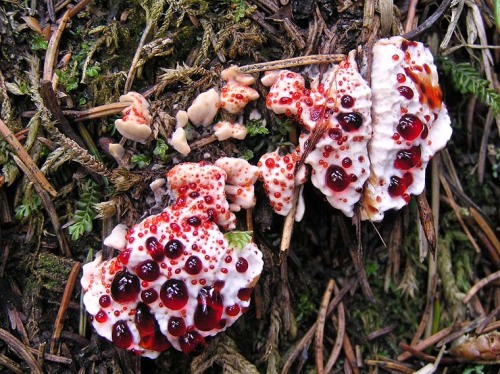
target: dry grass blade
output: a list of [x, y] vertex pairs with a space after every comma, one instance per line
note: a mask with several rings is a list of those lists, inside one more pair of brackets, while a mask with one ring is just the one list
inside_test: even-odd
[[280, 60], [267, 62], [248, 65], [238, 67], [238, 70], [243, 73], [255, 73], [264, 71], [284, 69], [292, 67], [299, 66], [318, 64], [338, 63], [344, 60], [346, 56], [342, 54], [335, 54], [331, 55], [313, 55]]
[[64, 14], [59, 20], [59, 24], [57, 29], [52, 35], [49, 42], [46, 52], [44, 65], [43, 70], [43, 80], [46, 80], [52, 82], [54, 71], [54, 67], [57, 55], [58, 47], [64, 30], [70, 18], [71, 11], [67, 10]]
[[[338, 358], [340, 354], [342, 348], [345, 332], [346, 323], [345, 322], [345, 310], [344, 306], [341, 301], [338, 306], [338, 311], [337, 336], [329, 358], [325, 366], [325, 372], [330, 373]], [[334, 291], [336, 297], [340, 292], [337, 285], [334, 283]]]
[[[419, 359], [425, 362], [431, 363], [435, 363], [436, 361], [436, 357], [426, 354], [425, 353], [421, 351], [416, 349], [410, 345], [400, 342], [399, 345], [400, 348], [408, 352]], [[462, 360], [455, 358], [442, 358], [440, 362], [444, 364], [450, 364], [459, 362]]]
[[448, 9], [450, 4], [451, 4], [451, 0], [443, 0], [439, 6], [434, 13], [430, 16], [420, 25], [415, 29], [403, 35], [404, 38], [408, 39], [412, 39], [416, 37], [424, 32], [431, 27], [443, 16], [444, 12]]
[[114, 103], [108, 104], [81, 111], [63, 111], [63, 114], [69, 117], [74, 118], [75, 121], [83, 121], [95, 119], [104, 117], [120, 113], [124, 109], [130, 106], [131, 102], [118, 102]]
[[20, 358], [24, 360], [29, 367], [32, 373], [37, 374], [43, 374], [42, 369], [31, 353], [27, 347], [23, 344], [14, 336], [4, 329], [0, 328], [0, 339], [4, 341], [10, 349], [16, 353]]
[[65, 316], [71, 297], [72, 292], [74, 288], [81, 266], [80, 262], [76, 262], [71, 271], [69, 275], [62, 299], [60, 305], [57, 316], [55, 322], [55, 328], [52, 336], [50, 348], [50, 353], [54, 355], [62, 330], [63, 324], [63, 320]]
[[495, 233], [490, 226], [479, 212], [475, 208], [471, 207], [469, 211], [472, 217], [479, 227], [486, 235], [489, 240], [495, 249], [498, 255], [500, 255], [500, 242], [497, 237]]
[[327, 308], [334, 288], [334, 280], [330, 279], [324, 292], [322, 300], [318, 314], [317, 319], [316, 325], [317, 325], [316, 331], [315, 346], [315, 352], [316, 368], [318, 373], [321, 374], [325, 373], [325, 370], [323, 356], [323, 342], [324, 328], [326, 317]]
[[[439, 331], [433, 335], [421, 341], [417, 344], [411, 347], [418, 351], [422, 351], [434, 345], [438, 342], [443, 339], [450, 334], [453, 330], [453, 326], [449, 326]], [[410, 358], [413, 354], [407, 352], [400, 354], [397, 358], [398, 361], [404, 361]]]
[[416, 199], [418, 208], [419, 216], [428, 245], [428, 247], [434, 259], [436, 258], [437, 239], [435, 227], [432, 212], [426, 197], [425, 192], [421, 194], [416, 196]]
[[26, 167], [26, 174], [29, 179], [35, 184], [40, 186], [40, 188], [48, 192], [51, 196], [55, 197], [57, 195], [57, 191], [52, 186], [41, 172], [30, 156], [21, 144], [10, 130], [0, 118], [0, 133], [10, 145], [13, 151], [19, 158]]
[[380, 11], [380, 22], [381, 26], [380, 31], [381, 36], [386, 36], [391, 29], [394, 17], [393, 12], [393, 0], [379, 0], [378, 3]]
[[415, 370], [411, 368], [400, 363], [388, 361], [376, 360], [365, 360], [366, 365], [375, 366], [385, 369], [389, 371], [394, 370], [398, 372], [412, 374], [410, 373], [415, 373]]
[[466, 294], [463, 300], [464, 303], [468, 303], [475, 294], [490, 283], [498, 279], [500, 279], [500, 270], [496, 272], [491, 274], [477, 282]]
[[6, 356], [2, 354], [0, 354], [0, 365], [4, 366], [13, 373], [17, 374], [21, 374], [24, 372], [21, 368], [17, 363]]
[[346, 356], [346, 362], [348, 362], [353, 372], [353, 373], [358, 374], [360, 373], [359, 369], [357, 365], [357, 361], [356, 356], [349, 338], [347, 334], [345, 332], [343, 340], [343, 349]]
[[282, 233], [280, 245], [280, 262], [283, 262], [285, 256], [290, 246], [291, 241], [293, 232], [293, 228], [295, 221], [295, 217], [297, 209], [298, 200], [301, 192], [301, 186], [295, 186], [294, 193], [292, 199], [292, 208], [286, 217]]
[[427, 326], [429, 321], [432, 314], [432, 310], [434, 305], [434, 300], [436, 296], [437, 282], [437, 274], [434, 274], [431, 280], [429, 291], [427, 293], [427, 297], [426, 306], [423, 313], [421, 321], [413, 338], [411, 344], [416, 345], [423, 334]]

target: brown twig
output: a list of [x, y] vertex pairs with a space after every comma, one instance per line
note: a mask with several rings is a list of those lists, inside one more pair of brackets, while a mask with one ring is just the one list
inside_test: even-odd
[[475, 208], [471, 207], [469, 210], [471, 215], [474, 220], [478, 225], [480, 229], [484, 232], [496, 251], [499, 256], [500, 254], [500, 242], [498, 239], [496, 235], [490, 226], [483, 217]]
[[313, 55], [286, 59], [261, 63], [254, 64], [238, 67], [238, 71], [244, 73], [253, 73], [272, 70], [276, 70], [288, 68], [296, 66], [319, 64], [338, 63], [344, 60], [347, 56], [340, 54], [335, 54], [331, 55]]
[[429, 291], [427, 294], [426, 306], [420, 323], [415, 334], [412, 339], [411, 345], [416, 345], [423, 334], [426, 328], [431, 315], [431, 312], [434, 305], [434, 300], [436, 295], [437, 283], [438, 278], [436, 273], [431, 279]]
[[407, 366], [400, 363], [390, 361], [374, 360], [368, 359], [370, 360], [364, 360], [367, 365], [380, 367], [389, 370], [395, 370], [399, 372], [411, 374], [411, 373], [415, 373], [415, 370]]
[[65, 316], [71, 297], [72, 292], [78, 276], [81, 266], [80, 262], [76, 262], [71, 271], [68, 278], [67, 282], [58, 312], [55, 322], [55, 327], [54, 332], [52, 336], [50, 349], [50, 353], [53, 354], [55, 353], [56, 347], [60, 337], [63, 325], [63, 320]]
[[[402, 350], [409, 352], [412, 355], [423, 361], [431, 363], [435, 363], [436, 361], [436, 357], [424, 353], [405, 343], [401, 342], [400, 341], [399, 346]], [[462, 362], [464, 360], [462, 360], [458, 358], [442, 358], [440, 362], [444, 364], [450, 364]]]
[[218, 141], [218, 138], [214, 135], [213, 135], [208, 136], [208, 137], [200, 139], [196, 141], [191, 144], [190, 145], [191, 150], [201, 148], [216, 141]]
[[413, 39], [431, 27], [442, 17], [444, 13], [449, 7], [451, 0], [443, 0], [439, 6], [433, 14], [426, 19], [423, 23], [413, 30], [404, 34], [403, 37], [407, 39]]
[[[421, 351], [428, 348], [432, 346], [450, 334], [453, 330], [454, 326], [449, 326], [439, 331], [433, 335], [421, 341], [417, 344], [412, 347], [420, 352]], [[404, 361], [411, 357], [412, 353], [407, 352], [400, 354], [397, 358], [398, 361]]]
[[4, 341], [9, 348], [14, 352], [22, 359], [26, 362], [30, 369], [31, 373], [42, 374], [42, 369], [37, 362], [27, 347], [23, 344], [14, 336], [4, 329], [0, 328], [0, 339]]
[[18, 141], [14, 135], [0, 118], [0, 133], [10, 145], [13, 151], [19, 158], [26, 167], [26, 174], [30, 181], [39, 186], [40, 186], [40, 189], [47, 191], [50, 195], [54, 197], [57, 195], [57, 191], [52, 186], [41, 172], [30, 156], [19, 141]]
[[0, 354], [0, 366], [4, 366], [13, 373], [18, 374], [22, 374], [23, 370], [21, 368], [17, 363], [6, 356], [2, 354]]
[[330, 279], [324, 292], [317, 318], [316, 324], [315, 345], [315, 354], [316, 368], [318, 373], [321, 374], [325, 373], [324, 361], [323, 352], [323, 339], [327, 308], [333, 291], [334, 285], [334, 280]]
[[368, 340], [374, 340], [380, 337], [388, 334], [393, 332], [392, 331], [396, 328], [396, 324], [392, 324], [390, 325], [374, 331], [372, 332], [367, 336]]
[[410, 0], [409, 6], [408, 8], [407, 17], [404, 30], [405, 30], [405, 34], [411, 31], [413, 27], [415, 17], [416, 13], [416, 9], [419, 0]]
[[500, 279], [500, 270], [496, 272], [491, 274], [477, 282], [466, 294], [463, 300], [464, 303], [468, 303], [473, 296], [480, 290], [486, 286], [490, 283], [498, 279]]
[[416, 197], [420, 221], [422, 225], [425, 236], [427, 240], [428, 246], [434, 260], [436, 259], [437, 239], [435, 227], [432, 212], [426, 197], [425, 191]]
[[295, 217], [297, 210], [297, 206], [302, 186], [296, 186], [292, 198], [292, 208], [286, 217], [284, 223], [280, 245], [280, 262], [283, 262], [289, 249], [292, 237], [293, 232], [293, 228], [295, 221]]
[[59, 43], [63, 32], [70, 18], [71, 11], [67, 10], [64, 14], [59, 20], [59, 24], [57, 29], [52, 35], [48, 44], [46, 52], [44, 65], [43, 72], [43, 79], [52, 83], [54, 67], [56, 59]]
[[[336, 339], [329, 358], [325, 366], [325, 372], [330, 373], [338, 358], [340, 354], [342, 348], [345, 332], [345, 310], [344, 306], [342, 302], [340, 302], [337, 309], [338, 309], [337, 334]], [[334, 293], [336, 297], [340, 292], [335, 282], [334, 284]]]
[[357, 365], [357, 360], [351, 343], [349, 338], [347, 334], [345, 332], [343, 340], [343, 349], [346, 356], [346, 360], [350, 365], [352, 370], [355, 374], [359, 374], [359, 369]]

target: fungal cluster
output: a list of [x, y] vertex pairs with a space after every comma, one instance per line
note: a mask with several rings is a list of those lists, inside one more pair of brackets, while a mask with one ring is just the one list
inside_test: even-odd
[[[224, 330], [231, 325], [248, 309], [252, 290], [259, 277], [263, 267], [262, 254], [251, 240], [240, 249], [231, 245], [221, 230], [232, 230], [235, 226], [235, 217], [226, 198], [225, 188], [228, 175], [223, 168], [203, 163], [182, 163], [168, 172], [167, 180], [174, 203], [159, 214], [151, 216], [129, 229], [120, 224], [104, 243], [119, 250], [119, 255], [104, 262], [101, 254], [92, 262], [83, 267], [82, 285], [84, 293], [84, 304], [91, 317], [93, 326], [99, 334], [110, 340], [117, 346], [151, 358], [157, 357], [160, 352], [172, 347], [189, 354], [204, 344], [206, 338]], [[229, 159], [220, 163], [229, 171], [232, 186], [246, 187], [256, 179], [255, 170], [249, 165]], [[250, 196], [243, 202], [238, 200], [236, 192], [233, 204], [252, 206], [254, 199]]]
[[[296, 120], [303, 127], [298, 146], [290, 155], [282, 156], [297, 159], [311, 166], [311, 181], [326, 197], [330, 204], [349, 217], [353, 217], [355, 204], [361, 202], [361, 218], [376, 221], [383, 220], [384, 212], [390, 209], [399, 209], [409, 202], [410, 195], [417, 195], [423, 192], [425, 181], [425, 169], [432, 156], [446, 145], [451, 136], [450, 120], [441, 95], [436, 68], [430, 51], [421, 43], [407, 41], [401, 37], [379, 40], [373, 47], [373, 62], [369, 85], [357, 69], [354, 50], [344, 61], [325, 72], [321, 81], [317, 78], [306, 88], [305, 79], [299, 74], [286, 70], [271, 72], [262, 79], [263, 84], [271, 87], [266, 100], [267, 107], [277, 114], [284, 114]], [[293, 165], [280, 175], [274, 172], [276, 155], [272, 153], [263, 156], [258, 165], [273, 207], [278, 214], [287, 215], [291, 191], [297, 183], [296, 173], [304, 174]], [[289, 182], [279, 191], [275, 188], [282, 183], [281, 179]], [[266, 175], [272, 176], [270, 180], [266, 180]]]

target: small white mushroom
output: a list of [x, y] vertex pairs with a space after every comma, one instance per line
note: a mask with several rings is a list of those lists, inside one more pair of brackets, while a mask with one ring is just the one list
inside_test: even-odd
[[215, 131], [214, 134], [220, 142], [221, 141], [226, 140], [230, 138], [233, 138], [241, 140], [245, 138], [247, 133], [246, 127], [239, 123], [232, 123], [228, 121], [219, 121], [214, 127]]
[[152, 132], [151, 128], [152, 118], [148, 110], [149, 104], [143, 96], [136, 92], [130, 92], [120, 97], [120, 102], [132, 102], [131, 105], [123, 110], [123, 117], [115, 121], [116, 128], [121, 135], [128, 139], [139, 142], [143, 144], [147, 142], [145, 141], [151, 136]]
[[198, 95], [188, 109], [187, 112], [189, 120], [193, 125], [197, 127], [201, 126], [206, 126], [212, 123], [217, 113], [219, 106], [219, 93], [213, 88], [209, 90]]
[[182, 127], [180, 128], [182, 128], [186, 126], [189, 120], [188, 114], [186, 111], [182, 110], [181, 110], [177, 112], [176, 117], [176, 128]]
[[190, 148], [186, 138], [186, 133], [184, 129], [185, 128], [179, 127], [173, 133], [170, 139], [168, 139], [168, 143], [174, 147], [174, 149], [183, 155], [186, 155], [190, 153]]
[[120, 164], [125, 154], [125, 150], [124, 148], [121, 144], [117, 143], [110, 143], [108, 147], [109, 152], [117, 162], [119, 164]]

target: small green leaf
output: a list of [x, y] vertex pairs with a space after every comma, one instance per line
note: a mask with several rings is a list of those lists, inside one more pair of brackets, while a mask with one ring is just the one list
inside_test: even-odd
[[136, 165], [141, 169], [147, 167], [151, 162], [151, 157], [147, 155], [143, 154], [136, 154], [138, 155], [133, 155], [131, 158], [131, 162]]
[[168, 146], [163, 139], [158, 138], [157, 141], [156, 146], [153, 152], [153, 153], [156, 157], [162, 161], [167, 161], [168, 157], [167, 152], [169, 147]]
[[247, 133], [252, 137], [258, 135], [265, 135], [269, 134], [269, 129], [268, 129], [262, 125], [262, 121], [251, 121], [246, 124]]
[[252, 231], [233, 231], [224, 234], [225, 237], [228, 242], [229, 246], [233, 247], [237, 249], [243, 249], [252, 239]]
[[92, 66], [88, 68], [87, 67], [86, 74], [87, 76], [91, 78], [94, 78], [98, 76], [100, 71], [100, 67], [98, 66]]
[[48, 42], [46, 41], [42, 35], [36, 34], [33, 38], [31, 42], [31, 48], [33, 51], [46, 50], [48, 46]]

